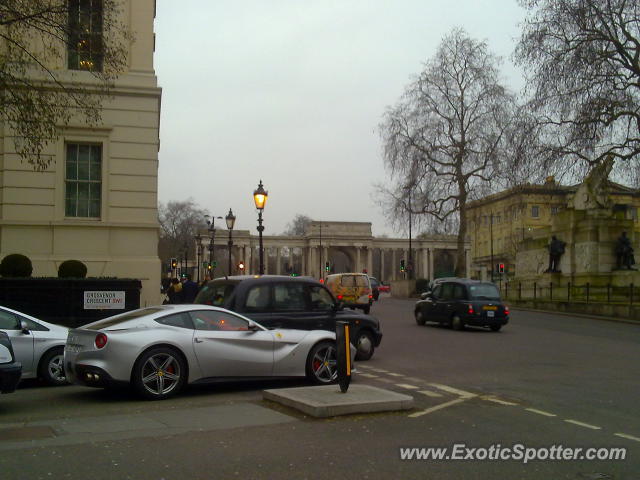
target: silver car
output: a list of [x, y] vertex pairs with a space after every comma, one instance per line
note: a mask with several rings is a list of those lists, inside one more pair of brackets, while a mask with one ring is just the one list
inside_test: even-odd
[[39, 377], [49, 385], [61, 385], [66, 383], [65, 373], [63, 367], [63, 353], [68, 331], [66, 327], [49, 323], [20, 312], [0, 306], [0, 331], [6, 332], [10, 338], [17, 361], [22, 364], [22, 379]]
[[[334, 382], [337, 375], [335, 333], [323, 330], [269, 330], [242, 315], [217, 307], [194, 304], [181, 305], [165, 305], [134, 310], [69, 330], [64, 356], [65, 368], [69, 381], [83, 385], [106, 388], [120, 384], [129, 384], [141, 395], [149, 399], [163, 399], [178, 393], [185, 385], [223, 379], [307, 376], [314, 383], [324, 384]], [[352, 348], [351, 359], [356, 354]]]

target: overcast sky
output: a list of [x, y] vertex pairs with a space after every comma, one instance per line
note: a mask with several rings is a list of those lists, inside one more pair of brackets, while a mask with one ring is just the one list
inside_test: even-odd
[[515, 0], [275, 0], [157, 0], [155, 69], [163, 91], [160, 136], [159, 201], [194, 199], [198, 205], [213, 214], [223, 216], [232, 208], [237, 217], [235, 229], [255, 229], [258, 219], [251, 195], [261, 178], [270, 195], [263, 215], [266, 235], [281, 234], [296, 214], [304, 214], [315, 220], [372, 222], [373, 235], [405, 236], [393, 231], [375, 201], [373, 184], [386, 182], [378, 126], [387, 107], [396, 103], [413, 76], [420, 72], [424, 62], [433, 56], [443, 36], [455, 27], [464, 27], [473, 38], [487, 41], [491, 51], [504, 57], [503, 71], [506, 84], [516, 90], [522, 85], [521, 77], [509, 61], [524, 13]]

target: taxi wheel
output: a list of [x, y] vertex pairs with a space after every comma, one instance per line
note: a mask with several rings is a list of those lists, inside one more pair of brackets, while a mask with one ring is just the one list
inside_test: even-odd
[[366, 331], [360, 331], [354, 343], [357, 350], [355, 360], [362, 361], [369, 360], [372, 356], [374, 352], [374, 340], [373, 336], [370, 332]]
[[459, 315], [456, 314], [452, 317], [451, 322], [451, 326], [454, 330], [459, 331], [464, 329], [464, 324], [462, 320]]
[[426, 322], [425, 318], [422, 311], [423, 310], [417, 309], [414, 314], [417, 325], [424, 326]]
[[491, 331], [496, 332], [500, 331], [500, 330], [502, 326], [500, 325], [491, 325], [490, 327]]

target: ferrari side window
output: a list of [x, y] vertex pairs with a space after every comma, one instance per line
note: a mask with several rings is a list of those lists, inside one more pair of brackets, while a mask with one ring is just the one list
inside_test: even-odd
[[15, 315], [9, 312], [0, 309], [0, 329], [9, 330], [18, 330], [19, 327], [17, 319]]

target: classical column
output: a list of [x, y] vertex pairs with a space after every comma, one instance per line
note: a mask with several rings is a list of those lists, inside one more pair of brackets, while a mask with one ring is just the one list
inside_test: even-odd
[[434, 261], [435, 249], [430, 247], [429, 252], [429, 279], [430, 281], [434, 280]]
[[465, 249], [465, 260], [466, 266], [465, 264], [466, 272], [466, 278], [470, 278], [471, 270], [471, 260], [470, 249], [466, 248]]
[[379, 280], [382, 282], [385, 278], [385, 266], [384, 249], [380, 247], [380, 276]]
[[281, 248], [280, 246], [276, 246], [276, 274], [279, 275], [281, 274]]
[[398, 268], [397, 256], [397, 252], [395, 248], [391, 250], [392, 256], [392, 264], [391, 268], [392, 268], [391, 280], [397, 280]]
[[361, 264], [361, 255], [360, 251], [361, 249], [360, 247], [356, 247], [356, 264], [353, 271], [356, 272], [362, 271], [361, 270], [360, 266]]
[[373, 249], [374, 248], [370, 247], [367, 250], [367, 271], [369, 275], [373, 275]]
[[422, 262], [423, 274], [423, 278], [429, 279], [430, 272], [429, 269], [429, 248], [424, 248], [422, 252]]

